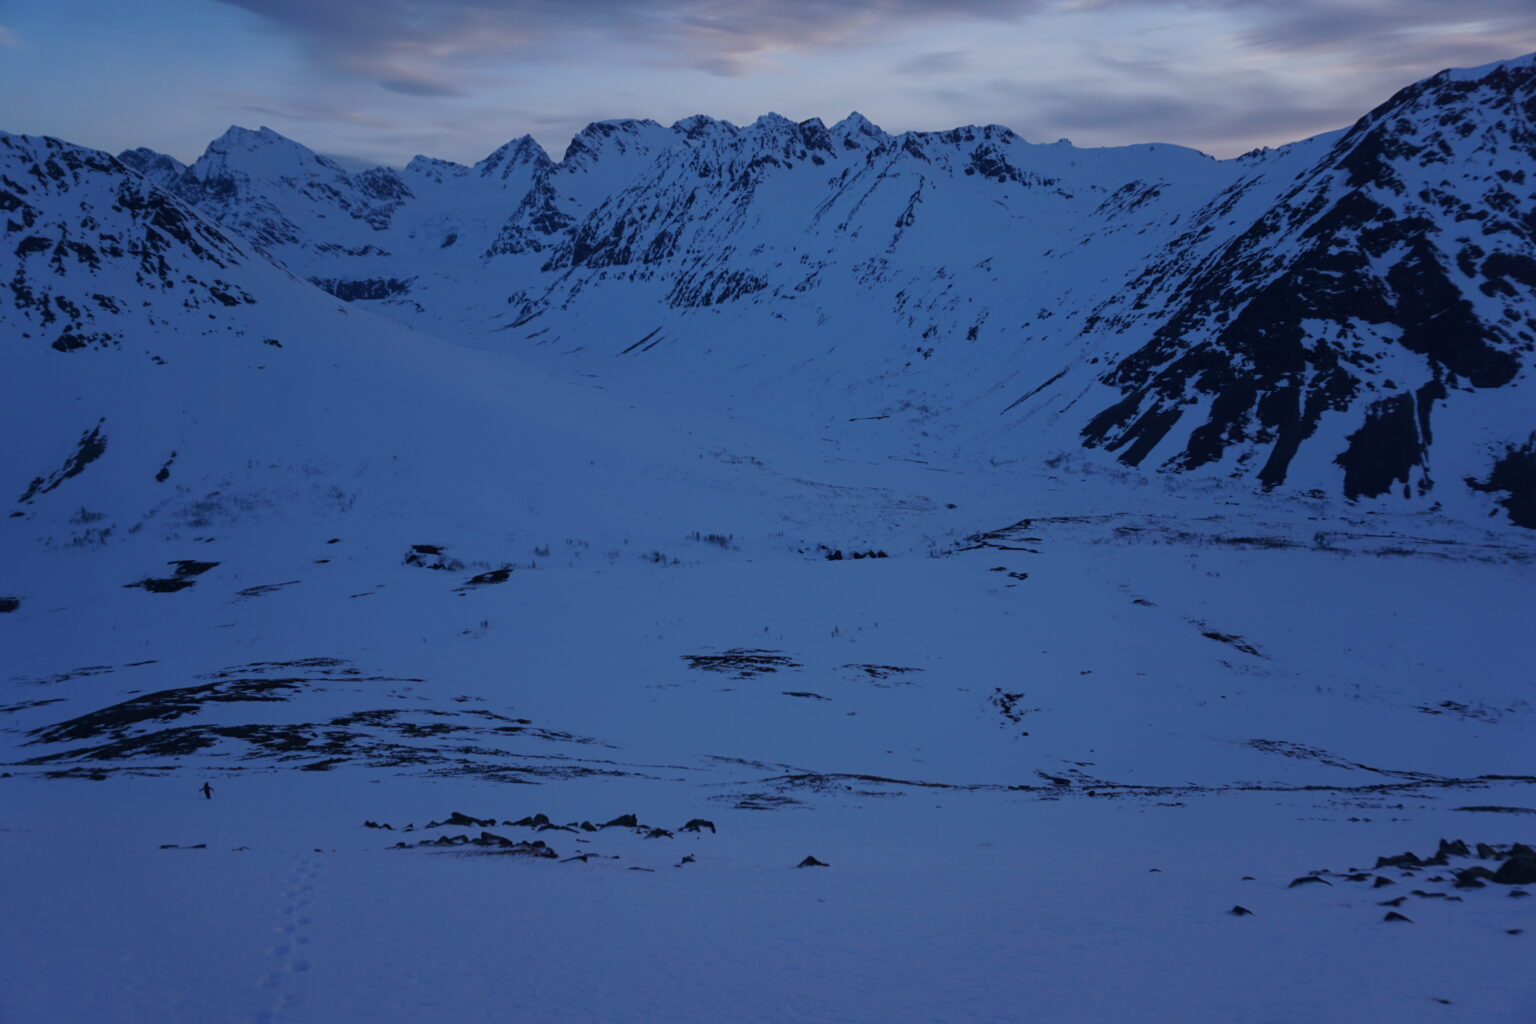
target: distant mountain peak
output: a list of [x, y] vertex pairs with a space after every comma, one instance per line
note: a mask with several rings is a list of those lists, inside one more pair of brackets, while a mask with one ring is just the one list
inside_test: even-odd
[[187, 169], [190, 177], [201, 180], [210, 180], [235, 172], [259, 178], [317, 174], [346, 177], [349, 173], [336, 162], [319, 154], [266, 126], [254, 131], [240, 126], [232, 126], [209, 144], [204, 153]]
[[553, 162], [541, 146], [530, 136], [526, 134], [508, 142], [474, 165], [474, 170], [482, 177], [504, 180], [531, 166], [535, 171], [551, 167]]
[[878, 144], [888, 139], [889, 135], [862, 114], [854, 111], [831, 127], [830, 134], [840, 140], [845, 149], [859, 149], [871, 144]]
[[589, 171], [612, 155], [625, 156], [644, 156], [662, 149], [676, 141], [676, 133], [653, 120], [629, 118], [591, 122], [572, 139], [558, 165], [561, 171]]
[[615, 118], [589, 122], [582, 133], [595, 132], [601, 134], [610, 134], [615, 130], [631, 132], [648, 128], [658, 128], [662, 126], [653, 119], [645, 118]]
[[739, 131], [737, 126], [728, 121], [716, 119], [700, 113], [677, 121], [671, 127], [672, 131], [687, 138], [696, 139], [712, 133], [734, 134]]
[[118, 154], [118, 160], [154, 184], [167, 188], [186, 172], [187, 166], [173, 157], [144, 147], [138, 147]]
[[834, 124], [832, 131], [839, 133], [870, 132], [881, 132], [881, 129], [864, 115], [857, 111], [852, 111], [845, 117]]
[[471, 170], [469, 166], [452, 161], [418, 154], [411, 159], [405, 167], [403, 173], [410, 175], [425, 177], [435, 181], [441, 181], [450, 177], [461, 177], [469, 174]]
[[216, 148], [227, 150], [243, 146], [255, 146], [287, 143], [301, 149], [307, 148], [267, 126], [262, 126], [254, 130], [238, 125], [232, 125], [210, 144], [210, 148]]

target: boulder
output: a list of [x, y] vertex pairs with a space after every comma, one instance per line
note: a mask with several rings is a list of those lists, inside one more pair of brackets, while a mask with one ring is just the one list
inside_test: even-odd
[[1443, 857], [1455, 856], [1462, 857], [1468, 857], [1472, 855], [1466, 843], [1461, 840], [1448, 841], [1442, 838], [1439, 842], [1436, 857]]
[[1375, 867], [1378, 870], [1384, 867], [1402, 867], [1406, 868], [1423, 866], [1421, 860], [1410, 851], [1394, 857], [1378, 857]]
[[1490, 879], [1498, 884], [1513, 885], [1536, 884], [1536, 855], [1531, 856], [1513, 856], [1504, 862]]
[[540, 813], [530, 816], [526, 816], [516, 821], [505, 823], [515, 827], [536, 827], [549, 824], [550, 820], [545, 814]]
[[484, 828], [496, 825], [496, 820], [491, 818], [483, 819], [475, 818], [455, 811], [441, 824], [459, 827], [473, 827]]
[[1476, 888], [1484, 886], [1484, 880], [1490, 880], [1494, 878], [1494, 873], [1484, 866], [1478, 865], [1470, 868], [1458, 870], [1455, 874], [1456, 878], [1455, 887], [1460, 888]]
[[1308, 884], [1317, 884], [1332, 885], [1324, 879], [1315, 875], [1307, 875], [1295, 879], [1290, 882], [1287, 887], [1292, 888]]

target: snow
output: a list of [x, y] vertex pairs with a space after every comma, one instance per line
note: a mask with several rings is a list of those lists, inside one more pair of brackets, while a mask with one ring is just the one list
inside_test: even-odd
[[[1530, 923], [1522, 901], [1499, 899], [1479, 908], [1419, 900], [1400, 929], [1383, 923], [1373, 897], [1323, 888], [1285, 890], [1284, 875], [1294, 870], [1253, 833], [1275, 816], [1223, 806], [1179, 810], [1178, 839], [1124, 828], [1123, 815], [1103, 808], [1063, 815], [1059, 804], [1017, 822], [982, 822], [965, 799], [913, 812], [902, 822], [860, 820], [858, 842], [818, 836], [827, 869], [793, 869], [804, 849], [765, 816], [747, 818], [733, 835], [695, 837], [634, 858], [656, 872], [630, 872], [619, 864], [562, 864], [380, 850], [372, 834], [298, 822], [295, 814], [172, 801], [129, 787], [108, 804], [103, 783], [98, 821], [116, 827], [124, 805], [201, 821], [185, 834], [212, 840], [207, 851], [122, 851], [108, 861], [61, 837], [39, 841], [20, 859], [7, 843], [6, 869], [59, 872], [75, 881], [44, 898], [35, 888], [8, 887], [5, 909], [37, 925], [8, 958], [7, 1003], [17, 1019], [208, 1020], [496, 1020], [509, 1013], [540, 1020], [1027, 1020], [1248, 1021], [1368, 1019], [1522, 1021], [1535, 995], [1509, 927]], [[1316, 825], [1292, 828], [1290, 856], [1336, 859], [1338, 839]], [[230, 851], [263, 824], [294, 837], [285, 847]], [[348, 805], [361, 794], [325, 786], [329, 802]], [[1255, 911], [1246, 919], [1224, 913], [1239, 901]], [[1423, 970], [1434, 959], [1455, 959], [1455, 969]], [[91, 964], [93, 984], [78, 985], [80, 963]], [[304, 807], [312, 791], [278, 793]], [[938, 847], [923, 838], [935, 830], [954, 839]], [[686, 850], [700, 859], [679, 869], [671, 866]], [[1427, 951], [1425, 929], [1447, 938]], [[874, 847], [882, 863], [862, 863]]]
[[[1230, 462], [1187, 474], [1136, 469], [1080, 444], [1083, 422], [1121, 396], [1106, 372], [1142, 347], [1188, 281], [1273, 210], [1338, 197], [1339, 134], [1228, 163], [1164, 145], [1105, 151], [1031, 145], [996, 127], [891, 137], [854, 114], [839, 124], [598, 121], [557, 166], [528, 149], [516, 182], [421, 157], [403, 172], [397, 205], [379, 199], [389, 179], [350, 174], [273, 133], [235, 132], [214, 147], [234, 191], [193, 208], [111, 158], [52, 141], [0, 135], [8, 208], [0, 413], [13, 506], [0, 522], [3, 671], [0, 723], [0, 892], [0, 1019], [146, 1022], [537, 1021], [1530, 1021], [1532, 904], [1503, 883], [1456, 887], [1456, 870], [1506, 862], [1473, 854], [1417, 869], [1374, 865], [1455, 838], [1501, 846], [1536, 840], [1536, 714], [1526, 650], [1536, 539], [1458, 489], [1494, 443], [1530, 429], [1524, 386], [1455, 390], [1437, 415], [1426, 496], [1345, 501], [1332, 460], [1358, 424], [1358, 405], [1329, 410], [1285, 487], [1261, 491]], [[1306, 338], [1349, 330], [1382, 378], [1413, 388], [1435, 378], [1395, 324], [1307, 316]], [[525, 195], [540, 187], [572, 219], [539, 250], [484, 257]], [[1501, 161], [1495, 118], [1479, 114], [1453, 192], [1472, 205]], [[307, 277], [410, 279], [396, 298], [345, 303], [308, 284]], [[1263, 281], [1300, 257], [1305, 218], [1255, 256]], [[1468, 298], [1488, 324], [1525, 299]], [[633, 812], [647, 828], [581, 828]], [[502, 841], [547, 844], [558, 857], [520, 855]], [[572, 830], [512, 824], [537, 812]], [[433, 826], [456, 812], [496, 824]], [[1418, 189], [1437, 169], [1398, 169]]]

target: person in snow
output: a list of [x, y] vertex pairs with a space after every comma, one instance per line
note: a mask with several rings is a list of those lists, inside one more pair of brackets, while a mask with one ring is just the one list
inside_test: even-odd
[[212, 793], [213, 791], [211, 786], [206, 780], [200, 788], [200, 790], [207, 800], [211, 800]]

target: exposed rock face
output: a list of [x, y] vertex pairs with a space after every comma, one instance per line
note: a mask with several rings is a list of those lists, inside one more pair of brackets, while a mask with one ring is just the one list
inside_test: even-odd
[[64, 354], [120, 346], [120, 319], [139, 303], [102, 285], [127, 278], [136, 289], [179, 296], [186, 310], [223, 310], [255, 300], [225, 276], [235, 277], [246, 257], [239, 243], [109, 155], [49, 139], [0, 134], [0, 217], [4, 218], [4, 241], [15, 257], [10, 264], [9, 301], [0, 306], [0, 319], [27, 339]]
[[1536, 343], [1529, 317], [1536, 297], [1536, 204], [1526, 178], [1536, 156], [1536, 65], [1527, 58], [1472, 79], [1449, 71], [1405, 89], [1348, 130], [1269, 207], [1235, 235], [1223, 230], [1240, 199], [1293, 167], [1282, 160], [1256, 170], [1201, 209], [1187, 231], [1144, 269], [1130, 311], [1108, 302], [1104, 311], [1118, 330], [1153, 328], [1151, 339], [1104, 375], [1125, 397], [1097, 414], [1084, 428], [1085, 444], [1106, 447], [1134, 466], [1154, 453], [1175, 468], [1196, 468], [1232, 455], [1267, 488], [1285, 483], [1293, 459], [1331, 413], [1339, 415], [1349, 435], [1334, 460], [1343, 470], [1343, 492], [1350, 497], [1381, 495], [1394, 488], [1429, 491], [1434, 412], [1448, 402], [1474, 402], [1471, 392], [1508, 386], [1530, 368]]

